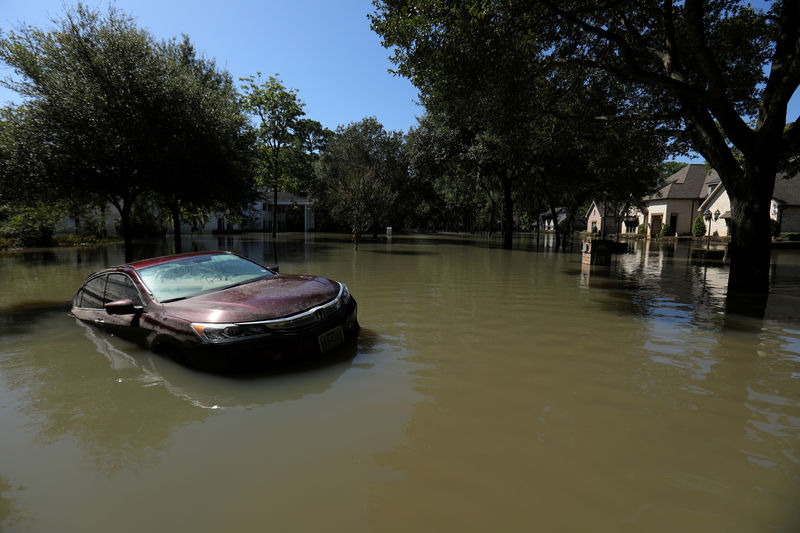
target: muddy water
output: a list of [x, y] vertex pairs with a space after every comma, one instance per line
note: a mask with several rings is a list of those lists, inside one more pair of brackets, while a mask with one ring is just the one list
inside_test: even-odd
[[[491, 242], [457, 237], [396, 237], [389, 242], [363, 243], [355, 254], [344, 237], [283, 236], [275, 249], [258, 236], [194, 239], [193, 249], [230, 249], [288, 272], [316, 273], [347, 282], [360, 304], [361, 339], [316, 364], [280, 374], [233, 378], [201, 374], [68, 319], [62, 306], [87, 274], [122, 260], [121, 248], [43, 250], [0, 256], [0, 529], [4, 531], [606, 531], [799, 531], [800, 515], [800, 253], [789, 251], [774, 256], [772, 294], [763, 320], [725, 317], [725, 269], [691, 265], [686, 248], [646, 246], [623, 256], [607, 271], [582, 270], [577, 254], [551, 254], [522, 237], [512, 253]], [[169, 251], [158, 242], [139, 249], [140, 257]]]

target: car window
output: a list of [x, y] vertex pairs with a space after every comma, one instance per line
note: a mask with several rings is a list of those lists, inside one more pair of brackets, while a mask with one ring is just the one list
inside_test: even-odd
[[120, 300], [129, 299], [136, 305], [141, 305], [141, 299], [131, 279], [126, 275], [118, 273], [113, 273], [108, 275], [108, 279], [106, 285], [104, 303]]
[[138, 272], [141, 279], [156, 299], [163, 302], [187, 297], [201, 293], [225, 288], [273, 276], [274, 274], [260, 265], [234, 255], [220, 254], [196, 256], [142, 268]]
[[106, 280], [106, 276], [99, 276], [88, 281], [84, 286], [81, 292], [81, 298], [80, 307], [89, 308], [103, 308], [103, 295], [105, 290]]

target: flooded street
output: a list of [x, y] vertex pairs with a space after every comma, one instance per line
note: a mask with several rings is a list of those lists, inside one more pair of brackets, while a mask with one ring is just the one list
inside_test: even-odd
[[[68, 318], [64, 306], [90, 272], [124, 261], [122, 247], [42, 250], [0, 254], [0, 532], [211, 531], [799, 531], [800, 522], [800, 250], [774, 252], [773, 287], [763, 321], [724, 315], [727, 268], [692, 265], [687, 247], [639, 243], [605, 272], [582, 270], [579, 253], [554, 254], [521, 237], [510, 252], [494, 241], [454, 236], [399, 236], [353, 249], [346, 235], [280, 235], [277, 248], [259, 235], [194, 238], [190, 250], [229, 249], [263, 264], [280, 264], [281, 272], [318, 274], [347, 283], [359, 303], [360, 339], [313, 364], [280, 374], [232, 377], [202, 374]], [[164, 242], [140, 247], [138, 257], [169, 253]]]

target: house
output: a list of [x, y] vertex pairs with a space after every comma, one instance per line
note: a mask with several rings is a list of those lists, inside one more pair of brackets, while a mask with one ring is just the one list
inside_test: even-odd
[[724, 186], [719, 182], [709, 195], [698, 208], [695, 217], [707, 211], [713, 215], [710, 220], [706, 221], [706, 234], [713, 236], [726, 237], [730, 237], [730, 227], [731, 213], [730, 200]]
[[634, 207], [626, 206], [616, 209], [602, 202], [593, 201], [586, 215], [586, 231], [594, 234], [605, 235], [611, 233], [633, 234], [637, 233], [639, 225], [638, 210]]
[[[789, 179], [784, 175], [778, 175], [776, 181], [770, 208], [770, 217], [778, 223], [780, 232], [800, 232], [800, 175]], [[712, 215], [710, 222], [710, 234], [713, 236], [730, 237], [731, 204], [726, 190], [720, 182], [698, 208], [698, 215], [709, 211]]]
[[[212, 213], [206, 225], [199, 230], [203, 232], [256, 231], [272, 232], [273, 216], [273, 191], [267, 190], [264, 195], [264, 200], [256, 203], [242, 213], [242, 217], [236, 222], [226, 218], [225, 213], [219, 212]], [[296, 195], [279, 190], [277, 205], [277, 231], [313, 231], [315, 227], [314, 212], [307, 197]]]
[[778, 222], [780, 232], [800, 232], [800, 174], [789, 179], [785, 176], [779, 175], [776, 179], [771, 206], [771, 217]]
[[644, 209], [640, 214], [639, 222], [647, 224], [647, 238], [660, 236], [664, 223], [669, 225], [669, 235], [680, 235], [691, 234], [693, 222], [697, 215], [699, 206], [708, 198], [711, 193], [721, 182], [717, 171], [708, 172], [704, 164], [689, 164], [667, 178], [661, 187], [653, 194], [643, 199]]
[[[555, 231], [553, 215], [551, 210], [547, 210], [540, 213], [539, 218], [540, 226], [543, 231]], [[556, 207], [556, 223], [561, 224], [567, 219], [568, 215], [567, 209], [563, 207]], [[578, 229], [586, 225], [585, 221], [576, 215], [572, 222], [572, 227]]]

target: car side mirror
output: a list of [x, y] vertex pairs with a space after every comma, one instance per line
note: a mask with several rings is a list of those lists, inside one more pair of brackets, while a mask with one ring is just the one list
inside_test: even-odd
[[106, 303], [104, 307], [107, 313], [113, 315], [127, 315], [134, 314], [142, 310], [142, 306], [137, 306], [129, 299], [120, 300]]
[[277, 274], [278, 272], [279, 274], [279, 266], [277, 265], [273, 265], [271, 266], [267, 266], [267, 269]]

